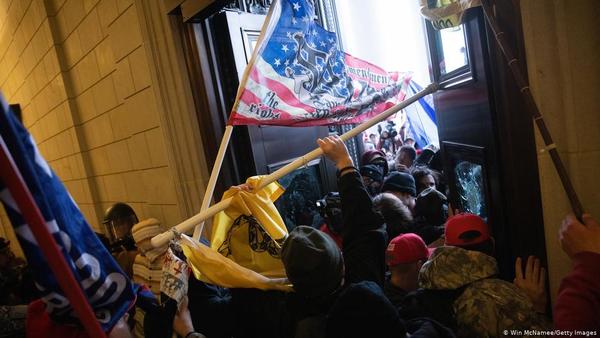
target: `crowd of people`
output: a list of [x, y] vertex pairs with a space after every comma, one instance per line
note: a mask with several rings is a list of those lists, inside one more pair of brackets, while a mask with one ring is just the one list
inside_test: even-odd
[[[127, 337], [133, 335], [135, 311], [143, 311], [140, 335], [147, 337], [170, 337], [174, 332], [183, 337], [479, 337], [498, 337], [508, 333], [545, 332], [555, 329], [597, 333], [600, 326], [600, 225], [588, 214], [581, 220], [568, 215], [562, 223], [559, 238], [563, 249], [573, 261], [573, 270], [562, 282], [551, 315], [549, 311], [545, 282], [546, 272], [539, 259], [532, 257], [515, 259], [515, 280], [510, 282], [498, 278], [498, 266], [494, 257], [495, 241], [485, 220], [476, 215], [454, 211], [448, 204], [443, 174], [435, 164], [436, 148], [429, 146], [418, 153], [411, 145], [400, 145], [392, 164], [384, 152], [374, 149], [365, 152], [358, 167], [351, 158], [343, 142], [337, 136], [317, 140], [325, 155], [338, 169], [338, 192], [330, 193], [319, 202], [325, 222], [320, 228], [298, 224], [283, 242], [280, 254], [286, 274], [294, 289], [291, 293], [250, 289], [229, 289], [205, 283], [190, 277], [187, 295], [179, 306], [166, 307], [155, 299], [144, 305], [139, 295], [136, 305], [109, 334], [113, 337]], [[14, 299], [20, 294], [15, 285], [23, 276], [15, 276], [16, 267], [25, 264], [6, 252], [8, 245], [5, 240], [0, 245], [0, 279], [3, 302], [0, 313], [1, 323], [13, 323], [6, 313], [7, 306], [32, 301]], [[142, 242], [150, 238], [149, 228], [137, 226], [129, 236], [124, 233], [116, 236], [125, 240], [106, 244], [118, 257], [136, 257]], [[138, 258], [120, 259], [125, 271], [135, 276]], [[134, 219], [128, 209], [122, 209], [120, 219]], [[147, 257], [152, 253], [149, 247], [141, 252]]]

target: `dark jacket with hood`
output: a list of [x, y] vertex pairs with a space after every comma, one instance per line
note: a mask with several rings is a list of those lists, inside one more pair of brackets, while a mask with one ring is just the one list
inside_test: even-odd
[[[497, 261], [492, 257], [480, 252], [467, 250], [457, 247], [445, 246], [437, 248], [431, 257], [422, 267], [419, 277], [419, 287], [425, 290], [444, 291], [452, 301], [445, 303], [450, 305], [452, 313], [456, 322], [456, 334], [460, 337], [502, 337], [504, 330], [551, 330], [551, 323], [541, 314], [536, 313], [530, 300], [525, 293], [511, 283], [495, 278], [498, 273]], [[437, 299], [444, 305], [444, 301], [441, 297]]]

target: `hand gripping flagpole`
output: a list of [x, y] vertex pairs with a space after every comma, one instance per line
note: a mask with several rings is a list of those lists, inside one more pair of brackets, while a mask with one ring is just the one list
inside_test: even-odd
[[[410, 105], [426, 95], [431, 94], [437, 91], [439, 87], [437, 83], [432, 83], [422, 90], [409, 98], [381, 113], [340, 136], [343, 141], [348, 140]], [[274, 172], [264, 177], [256, 188], [256, 190], [260, 190], [269, 184], [274, 182], [293, 171], [305, 165], [312, 160], [324, 154], [321, 149], [317, 148]], [[196, 225], [225, 209], [231, 204], [232, 198], [228, 198], [204, 210], [192, 217], [182, 222], [174, 227], [175, 230], [182, 233], [188, 231]], [[150, 243], [155, 247], [159, 247], [167, 243], [173, 236], [173, 231], [167, 231], [152, 238]]]
[[504, 56], [513, 75], [515, 81], [524, 99], [524, 101], [536, 124], [545, 144], [544, 150], [548, 151], [549, 153], [570, 203], [572, 210], [580, 221], [582, 220], [583, 208], [558, 152], [556, 146], [532, 95], [529, 87], [525, 80], [520, 67], [519, 61], [514, 55], [512, 50], [505, 40], [503, 31], [501, 31], [496, 21], [488, 0], [482, 0], [482, 6], [487, 20], [498, 44]]
[[27, 186], [23, 180], [5, 143], [3, 138], [0, 137], [0, 177], [12, 195], [39, 246], [56, 278], [61, 288], [64, 292], [85, 329], [89, 337], [106, 337], [82, 289], [74, 276], [61, 251], [48, 230], [46, 223], [42, 214], [35, 202]]

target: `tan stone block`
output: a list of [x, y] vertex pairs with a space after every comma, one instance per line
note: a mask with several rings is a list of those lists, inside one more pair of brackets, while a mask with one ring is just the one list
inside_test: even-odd
[[79, 151], [79, 146], [74, 141], [76, 138], [75, 133], [75, 129], [76, 128], [72, 127], [70, 128], [65, 130], [61, 133], [62, 137], [61, 141], [63, 145], [64, 144], [62, 157], [63, 156], [71, 155]]
[[127, 204], [131, 206], [133, 209], [136, 215], [140, 221], [149, 218], [144, 215], [144, 203], [141, 203], [128, 201], [128, 203]]
[[150, 70], [148, 66], [148, 60], [143, 46], [141, 46], [133, 52], [129, 57], [133, 79], [136, 91], [138, 91], [151, 85], [151, 77]]
[[103, 32], [107, 33], [109, 25], [116, 19], [119, 13], [117, 5], [115, 0], [100, 0], [97, 7], [100, 21]]
[[151, 129], [159, 126], [159, 122], [157, 104], [151, 87], [143, 90], [137, 93], [126, 100], [126, 106], [125, 108], [133, 123], [131, 127], [132, 133], [136, 133]]
[[25, 36], [24, 30], [20, 27], [16, 30], [13, 42], [10, 48], [14, 48], [17, 53], [18, 54], [22, 54], [26, 48], [27, 44], [31, 40], [26, 37]]
[[131, 171], [123, 174], [128, 197], [130, 202], [144, 202], [147, 200], [146, 189], [143, 182], [142, 175], [142, 171]]
[[178, 224], [182, 221], [184, 220], [179, 209], [178, 205], [163, 205], [161, 206], [164, 217], [164, 225], [165, 229], [171, 228], [172, 227]]
[[144, 134], [137, 134], [132, 136], [128, 141], [129, 152], [134, 170], [138, 170], [147, 168], [151, 167], [151, 161], [149, 149], [147, 144], [146, 139]]
[[94, 98], [91, 90], [87, 90], [77, 97], [76, 102], [79, 115], [79, 119], [80, 123], [86, 122], [98, 115], [94, 102]]
[[96, 6], [99, 0], [83, 0], [84, 2], [84, 10], [88, 13]]
[[114, 136], [115, 140], [121, 140], [127, 138], [131, 136], [130, 126], [128, 118], [127, 113], [124, 108], [126, 105], [122, 104], [108, 112], [110, 118]]
[[63, 76], [57, 76], [49, 82], [48, 91], [48, 95], [47, 102], [49, 109], [52, 109], [63, 103], [67, 100], [67, 94]]
[[68, 191], [75, 201], [77, 203], [82, 203], [83, 195], [83, 184], [81, 180], [75, 180], [73, 181], [63, 182]]
[[112, 76], [108, 76], [99, 82], [92, 88], [96, 109], [99, 113], [103, 113], [117, 106], [118, 102]]
[[43, 61], [45, 66], [46, 74], [51, 78], [53, 78], [57, 76], [60, 72], [60, 66], [58, 57], [57, 52], [55, 48], [52, 48], [45, 56]]
[[56, 119], [56, 114], [53, 110], [51, 112], [45, 115], [39, 122], [46, 129], [43, 134], [44, 139], [51, 137], [57, 134], [59, 129], [57, 117]]
[[79, 0], [67, 0], [62, 9], [65, 13], [67, 21], [67, 32], [71, 32], [77, 27], [78, 27], [85, 15], [85, 11], [83, 5], [83, 1]]
[[162, 167], [160, 168], [156, 168], [145, 170], [143, 173], [143, 181], [148, 193], [148, 202], [155, 204], [177, 204], [177, 197], [174, 185], [169, 171], [167, 167]]
[[100, 78], [100, 71], [96, 57], [96, 53], [89, 53], [84, 57], [76, 67], [79, 75], [83, 90], [90, 88], [93, 84], [97, 83]]
[[32, 42], [34, 49], [34, 54], [37, 61], [41, 60], [54, 44], [54, 38], [51, 32], [49, 24], [45, 20], [44, 23], [40, 25], [37, 32], [32, 40]]
[[81, 154], [76, 154], [69, 156], [64, 159], [65, 171], [69, 173], [70, 173], [70, 178], [73, 179], [79, 179], [84, 178], [82, 177], [84, 176], [79, 173], [79, 166], [77, 162], [78, 161], [78, 157], [77, 155], [81, 156]]
[[117, 0], [117, 4], [119, 12], [120, 13], [121, 13], [127, 9], [133, 4], [133, 0]]
[[169, 163], [168, 162], [167, 152], [164, 140], [164, 136], [161, 127], [144, 132], [148, 146], [150, 150], [151, 165], [154, 167], [165, 166]]
[[89, 151], [88, 156], [89, 154], [89, 162], [91, 171], [95, 175], [104, 175], [109, 173], [110, 167], [105, 147], [100, 147]]
[[66, 0], [46, 0], [45, 3], [46, 3], [47, 13], [48, 15], [53, 16], [57, 14], [60, 8], [64, 5], [65, 1]]
[[104, 114], [91, 121], [96, 121], [95, 126], [97, 134], [96, 138], [100, 145], [107, 144], [113, 142], [114, 138], [112, 131], [112, 128], [110, 124], [110, 119], [108, 114]]
[[135, 6], [131, 6], [120, 16], [119, 16], [109, 28], [109, 36], [115, 57], [116, 61], [119, 61], [130, 53], [142, 44], [142, 38], [139, 23]]
[[94, 187], [96, 191], [98, 201], [102, 201], [104, 202], [109, 201], [108, 193], [105, 187], [104, 180], [104, 176], [95, 176], [97, 177], [90, 178], [90, 182]]
[[158, 220], [163, 224], [164, 224], [164, 214], [163, 216], [161, 205], [152, 204], [148, 203], [144, 203], [146, 204], [143, 204], [143, 213], [145, 218], [154, 218]]
[[92, 195], [90, 187], [90, 183], [88, 179], [86, 179], [82, 180], [83, 184], [82, 183], [83, 188], [82, 203], [93, 203], [94, 201], [93, 195]]
[[77, 30], [82, 44], [82, 48], [84, 53], [88, 53], [90, 51], [102, 40], [103, 36], [101, 25], [98, 15], [97, 10], [93, 9], [85, 18], [80, 25]]
[[65, 60], [65, 65], [69, 68], [73, 67], [73, 65], [79, 61], [82, 56], [83, 52], [80, 39], [78, 34], [71, 34], [66, 39], [63, 44], [63, 48]]
[[130, 156], [128, 147], [127, 140], [123, 140], [121, 141], [112, 143], [107, 146], [107, 155], [111, 169], [111, 172], [115, 173], [119, 173], [131, 170], [132, 168], [132, 161]]
[[116, 70], [114, 74], [115, 80], [115, 85], [118, 97], [120, 100], [122, 103], [126, 98], [130, 96], [135, 92], [135, 88], [130, 66], [129, 58], [125, 58], [116, 64]]
[[97, 232], [101, 232], [103, 231], [100, 226], [99, 217], [96, 212], [95, 208], [93, 204], [79, 204], [78, 206], [82, 214], [87, 222], [92, 228], [93, 230]]
[[115, 202], [123, 202], [128, 200], [127, 196], [127, 192], [125, 188], [125, 183], [122, 174], [116, 174], [104, 176], [104, 182], [105, 186], [108, 196], [109, 200]]
[[101, 77], [104, 77], [109, 74], [115, 70], [115, 66], [114, 57], [108, 38], [104, 38], [100, 43], [95, 49], [96, 56], [98, 64], [100, 71]]

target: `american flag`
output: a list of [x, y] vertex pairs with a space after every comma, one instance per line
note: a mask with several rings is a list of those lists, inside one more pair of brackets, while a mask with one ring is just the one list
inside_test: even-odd
[[345, 53], [340, 50], [335, 33], [327, 31], [316, 22], [314, 3], [309, 0], [281, 0], [274, 2], [251, 61], [248, 65], [240, 85], [239, 93], [230, 118], [230, 124], [263, 124], [293, 126], [301, 126], [358, 123], [375, 115], [404, 99], [411, 74], [389, 73], [378, 67]]
[[[120, 268], [87, 223], [76, 204], [59, 179], [41, 155], [32, 137], [11, 112], [5, 99], [0, 93], [0, 136], [11, 154], [18, 169], [44, 218], [46, 225], [83, 290], [100, 324], [105, 331], [109, 331], [128, 309], [135, 299], [135, 295], [128, 277]], [[78, 320], [69, 301], [60, 287], [42, 252], [12, 194], [0, 179], [0, 197], [33, 273], [36, 286], [50, 316], [61, 323], [77, 323]]]

